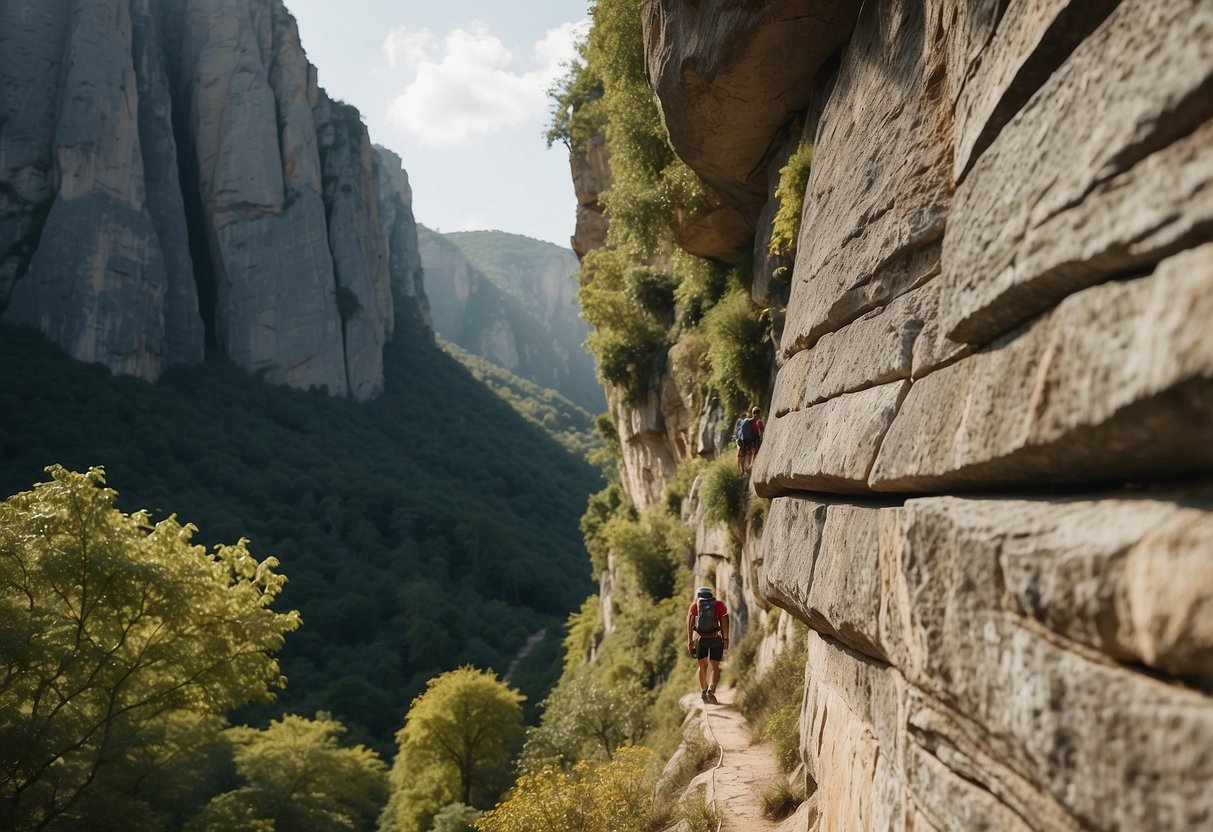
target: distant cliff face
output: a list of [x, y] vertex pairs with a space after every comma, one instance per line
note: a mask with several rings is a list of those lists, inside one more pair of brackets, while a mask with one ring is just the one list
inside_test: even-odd
[[208, 346], [273, 382], [367, 399], [382, 389], [382, 349], [394, 322], [392, 285], [417, 288], [392, 270], [406, 267], [407, 230], [380, 214], [380, 185], [373, 149], [356, 110], [327, 98], [300, 46], [296, 24], [279, 0], [11, 0], [0, 7], [0, 321], [33, 325], [75, 357], [151, 379], [172, 364], [197, 362]]
[[[647, 71], [676, 151], [714, 190], [721, 223], [697, 237], [695, 251], [732, 263], [753, 249], [755, 300], [774, 306], [770, 269], [792, 265], [786, 318], [777, 315], [779, 367], [752, 488], [771, 502], [736, 553], [720, 529], [705, 528], [693, 488], [683, 514], [697, 528], [695, 569], [741, 611], [780, 606], [810, 627], [799, 742], [806, 801], [797, 829], [967, 830], [1190, 829], [1207, 827], [1213, 814], [1213, 575], [1207, 554], [1213, 549], [1213, 340], [1206, 331], [1213, 312], [1213, 6], [1188, 0], [1008, 3], [961, 0], [784, 0], [763, 4], [646, 0]], [[653, 505], [673, 470], [712, 437], [710, 405], [695, 419], [667, 373], [639, 404], [611, 403], [621, 442], [621, 476], [634, 504]], [[795, 260], [777, 264], [767, 253], [778, 163], [803, 139], [814, 146]], [[592, 241], [599, 218], [588, 216], [577, 232]], [[578, 149], [573, 172], [586, 170], [591, 148]]]
[[456, 344], [542, 386], [554, 389], [594, 413], [602, 409], [605, 401], [595, 375], [592, 359], [582, 346], [588, 331], [576, 304], [576, 256], [570, 251], [542, 241], [498, 231], [439, 233], [422, 228], [419, 239], [435, 331]]

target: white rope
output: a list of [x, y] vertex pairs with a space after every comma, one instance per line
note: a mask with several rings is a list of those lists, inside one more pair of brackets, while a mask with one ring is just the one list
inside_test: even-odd
[[708, 728], [712, 741], [716, 743], [719, 749], [719, 756], [716, 764], [711, 771], [712, 795], [712, 799], [711, 803], [713, 810], [717, 812], [718, 816], [718, 823], [716, 828], [716, 832], [720, 832], [723, 821], [723, 813], [719, 811], [716, 801], [716, 780], [715, 773], [723, 765], [724, 751], [723, 746], [716, 737], [713, 730], [710, 717], [709, 703], [704, 701], [704, 721]]

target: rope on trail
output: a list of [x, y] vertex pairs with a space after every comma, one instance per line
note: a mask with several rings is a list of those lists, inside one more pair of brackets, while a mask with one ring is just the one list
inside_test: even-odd
[[723, 822], [723, 813], [718, 810], [716, 803], [716, 772], [723, 765], [724, 750], [723, 746], [715, 736], [711, 723], [710, 710], [706, 705], [710, 704], [704, 701], [704, 720], [708, 728], [712, 741], [716, 743], [719, 749], [719, 756], [716, 764], [711, 771], [712, 793], [712, 809], [718, 813], [718, 823], [716, 828], [716, 832], [720, 832]]

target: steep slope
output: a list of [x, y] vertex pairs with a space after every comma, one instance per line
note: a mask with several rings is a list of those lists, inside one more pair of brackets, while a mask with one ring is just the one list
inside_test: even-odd
[[577, 284], [571, 276], [576, 258], [556, 246], [501, 232], [471, 232], [459, 235], [443, 235], [421, 226], [418, 235], [435, 332], [450, 341], [544, 387], [553, 388], [582, 406], [595, 411], [602, 409], [602, 392], [595, 379], [592, 362], [581, 346], [587, 329], [572, 301]]
[[[0, 7], [0, 321], [33, 325], [78, 359], [151, 380], [174, 364], [197, 363], [209, 347], [270, 381], [367, 400], [383, 386], [382, 351], [395, 322], [391, 284], [410, 285], [404, 258], [389, 256], [388, 238], [405, 241], [409, 232], [380, 217], [378, 179], [371, 144], [357, 111], [324, 95], [300, 45], [296, 23], [279, 0], [108, 0], [86, 3], [15, 0]], [[409, 306], [425, 305], [418, 293], [401, 295]]]

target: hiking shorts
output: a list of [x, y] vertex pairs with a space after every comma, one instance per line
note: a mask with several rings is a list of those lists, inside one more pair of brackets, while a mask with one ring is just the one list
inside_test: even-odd
[[717, 662], [722, 661], [724, 650], [724, 639], [720, 636], [698, 639], [696, 649], [696, 658], [701, 660], [706, 658]]

